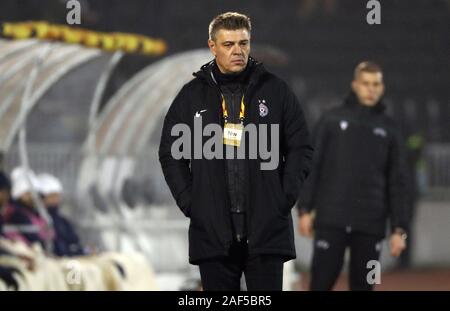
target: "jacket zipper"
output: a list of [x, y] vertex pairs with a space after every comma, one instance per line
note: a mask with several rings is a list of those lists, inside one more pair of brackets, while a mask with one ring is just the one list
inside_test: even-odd
[[[232, 235], [232, 224], [231, 215], [228, 207], [232, 205], [231, 204], [226, 191], [225, 196], [225, 207], [228, 211], [227, 215], [229, 216], [228, 219], [228, 223], [229, 229], [228, 234], [231, 230], [231, 239], [228, 237], [225, 242], [225, 248], [227, 252], [232, 243], [233, 238]], [[219, 102], [221, 101], [223, 94], [217, 84], [215, 84]], [[219, 118], [221, 125], [223, 121], [223, 114], [219, 108]], [[228, 174], [225, 174], [226, 184], [228, 184]], [[226, 168], [226, 163], [225, 166]]]
[[[246, 216], [245, 219], [247, 227], [247, 240], [246, 240], [248, 247], [249, 252], [250, 250], [250, 245], [251, 239], [250, 233], [251, 235], [251, 224], [250, 220], [251, 216], [251, 210], [250, 205], [252, 204], [247, 204]], [[251, 102], [250, 98], [247, 95], [251, 93], [249, 91], [252, 85], [251, 81], [243, 91], [244, 98], [248, 98], [247, 102]], [[215, 83], [214, 83], [217, 93], [219, 101], [221, 100], [221, 96], [223, 96], [223, 94], [220, 88], [217, 84], [214, 79], [213, 79]], [[232, 233], [232, 231], [231, 226], [232, 228], [231, 214], [229, 210], [228, 205], [226, 205], [227, 209], [228, 209], [229, 221], [229, 227]], [[228, 249], [232, 242], [233, 236], [232, 239], [228, 239], [226, 242], [226, 248]], [[219, 112], [219, 119], [222, 122], [223, 115]], [[228, 195], [225, 196], [225, 197], [228, 203], [231, 205], [231, 203], [228, 199]], [[247, 173], [249, 173], [249, 166], [247, 166]], [[226, 176], [227, 181], [228, 179], [227, 174], [225, 174]], [[251, 109], [247, 109], [247, 114], [248, 112]], [[248, 174], [248, 177], [250, 177], [250, 174]], [[248, 197], [250, 197], [249, 194]]]

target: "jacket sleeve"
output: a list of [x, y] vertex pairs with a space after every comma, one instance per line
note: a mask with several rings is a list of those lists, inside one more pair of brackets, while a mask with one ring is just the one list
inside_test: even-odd
[[[82, 244], [78, 235], [73, 225], [67, 218], [63, 216], [59, 216], [60, 221], [64, 231], [64, 238], [63, 236], [64, 241], [68, 246], [69, 254], [73, 256], [76, 255], [82, 255], [84, 254], [84, 250]], [[58, 239], [58, 232], [56, 232], [56, 239]], [[55, 219], [52, 220], [55, 221]]]
[[[19, 211], [14, 211], [8, 221], [8, 224], [20, 226], [33, 226], [33, 224], [30, 218], [26, 215]], [[40, 242], [45, 243], [41, 239], [38, 233], [22, 232], [20, 232], [20, 235], [24, 238], [30, 243]]]
[[312, 212], [313, 208], [313, 203], [316, 187], [319, 179], [321, 175], [321, 166], [325, 149], [327, 137], [327, 125], [328, 119], [326, 115], [323, 115], [319, 120], [314, 128], [313, 132], [313, 136], [314, 156], [312, 164], [311, 172], [307, 179], [306, 178], [305, 184], [300, 193], [298, 200], [297, 209], [299, 210], [299, 214]]
[[310, 171], [312, 161], [313, 149], [310, 141], [310, 137], [303, 111], [298, 100], [295, 95], [285, 83], [284, 86], [283, 117], [282, 131], [283, 131], [282, 143], [284, 152], [283, 186], [284, 191], [288, 201], [289, 207], [293, 206], [298, 198], [299, 192], [303, 185]]
[[165, 117], [162, 132], [159, 149], [159, 159], [165, 179], [178, 206], [186, 217], [190, 217], [192, 182], [189, 159], [174, 159], [171, 152], [172, 144], [177, 138], [176, 136], [172, 136], [171, 132], [174, 125], [183, 123], [183, 113], [182, 108], [187, 106], [187, 92], [185, 86], [178, 94], [172, 103]]
[[408, 174], [406, 153], [403, 139], [398, 129], [394, 129], [389, 152], [388, 175], [388, 202], [390, 222], [392, 231], [393, 231], [398, 227], [408, 232], [410, 220], [409, 194], [410, 195], [408, 184]]

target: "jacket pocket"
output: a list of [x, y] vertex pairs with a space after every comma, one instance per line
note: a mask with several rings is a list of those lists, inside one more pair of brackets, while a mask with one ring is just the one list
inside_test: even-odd
[[191, 214], [192, 204], [192, 192], [191, 187], [189, 187], [183, 191], [180, 195], [176, 203], [185, 216], [189, 218]]
[[290, 210], [287, 197], [283, 189], [282, 184], [279, 177], [278, 178], [278, 174], [274, 174], [272, 179], [271, 177], [272, 183], [272, 189], [274, 189], [274, 194], [276, 198], [277, 205], [276, 207], [278, 212], [280, 216], [284, 217], [288, 217]]

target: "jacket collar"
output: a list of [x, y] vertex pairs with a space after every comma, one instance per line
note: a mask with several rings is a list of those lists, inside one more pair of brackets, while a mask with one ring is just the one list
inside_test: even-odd
[[352, 109], [356, 109], [358, 110], [371, 112], [378, 113], [383, 113], [386, 109], [386, 107], [384, 103], [383, 104], [383, 99], [380, 99], [380, 101], [372, 107], [362, 106], [364, 105], [360, 104], [355, 93], [351, 90], [350, 92], [347, 96], [344, 102], [344, 106], [348, 107]]
[[[216, 87], [218, 84], [216, 79], [213, 73], [213, 68], [215, 64], [215, 58], [209, 62], [201, 66], [200, 70], [192, 74], [203, 82], [208, 84], [208, 85]], [[259, 62], [250, 56], [248, 60], [247, 66], [251, 67], [249, 82], [249, 87], [257, 84], [260, 80], [267, 72], [264, 67], [263, 63]]]

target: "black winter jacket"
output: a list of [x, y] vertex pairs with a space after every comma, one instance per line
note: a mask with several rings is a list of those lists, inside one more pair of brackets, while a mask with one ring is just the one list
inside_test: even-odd
[[339, 228], [350, 228], [367, 233], [384, 236], [386, 231], [386, 225], [389, 218], [392, 227], [407, 230], [409, 225], [409, 218], [406, 157], [403, 140], [397, 127], [391, 118], [384, 114], [385, 106], [381, 102], [372, 107], [367, 107], [358, 103], [356, 96], [352, 91], [342, 106], [335, 108], [324, 114], [317, 124], [314, 133], [315, 155], [311, 174], [308, 178], [303, 189], [297, 206], [302, 210], [310, 211], [315, 208], [316, 212], [315, 227], [331, 226]]
[[[232, 218], [233, 234], [238, 242], [245, 238], [247, 233], [246, 226], [246, 216], [247, 204], [246, 200], [247, 196], [245, 187], [249, 179], [246, 159], [237, 159], [237, 153], [239, 148], [230, 147], [234, 150], [235, 159], [225, 159], [226, 180], [227, 184]], [[224, 98], [228, 113], [228, 122], [236, 124], [240, 123], [241, 100], [249, 81], [249, 77], [255, 68], [255, 62], [251, 58], [245, 70], [237, 74], [222, 74], [216, 63], [213, 65], [212, 72], [216, 83], [217, 83]]]
[[59, 212], [59, 207], [49, 207], [48, 212], [52, 220], [55, 233], [55, 238], [53, 242], [53, 252], [56, 256], [63, 257], [79, 256], [84, 255], [84, 251], [80, 241], [79, 237], [74, 228], [71, 222]]
[[[270, 138], [270, 124], [280, 124], [279, 138], [280, 162], [275, 170], [261, 170], [260, 165], [263, 160], [259, 157], [246, 160], [249, 180], [245, 187], [248, 204], [247, 208], [248, 248], [249, 254], [274, 254], [282, 256], [286, 260], [295, 258], [293, 225], [290, 211], [309, 172], [312, 159], [312, 148], [310, 144], [308, 130], [300, 104], [285, 82], [265, 70], [262, 64], [255, 62], [245, 94], [246, 101], [246, 115], [244, 124], [267, 124], [269, 129], [268, 136]], [[203, 259], [227, 256], [233, 239], [231, 226], [230, 205], [227, 194], [225, 159], [219, 159], [174, 159], [171, 153], [172, 143], [180, 137], [170, 135], [174, 124], [183, 123], [193, 130], [194, 115], [203, 110], [202, 117], [203, 128], [209, 124], [223, 124], [220, 92], [211, 74], [213, 61], [201, 67], [201, 70], [194, 74], [195, 78], [184, 86], [174, 100], [165, 118], [159, 150], [159, 158], [165, 178], [178, 206], [190, 220], [189, 233], [189, 262], [196, 265]], [[260, 101], [264, 99], [268, 109], [268, 115], [260, 114]], [[203, 144], [211, 137], [202, 137]]]

